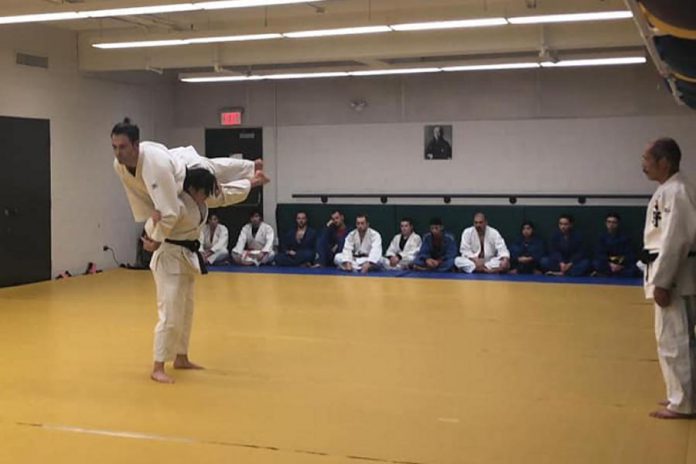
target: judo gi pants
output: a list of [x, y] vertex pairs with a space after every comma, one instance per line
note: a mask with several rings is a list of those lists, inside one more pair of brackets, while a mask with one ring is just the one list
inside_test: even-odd
[[272, 263], [275, 257], [275, 252], [269, 252], [265, 257], [262, 257], [262, 250], [251, 250], [245, 257], [243, 253], [241, 254], [233, 253], [238, 259], [245, 263], [251, 263], [257, 266], [264, 265]]
[[[456, 257], [454, 263], [457, 268], [462, 271], [466, 273], [472, 273], [475, 271], [476, 267], [475, 263], [471, 259], [464, 257]], [[486, 261], [484, 265], [488, 270], [494, 270], [500, 268], [501, 263], [501, 259], [497, 257], [493, 257]]]
[[663, 308], [655, 304], [655, 331], [659, 361], [666, 387], [667, 394], [666, 398], [669, 402], [668, 409], [675, 412], [687, 414], [696, 413], [695, 377], [696, 371], [696, 348], [694, 332], [694, 325], [696, 321], [696, 295], [684, 296], [673, 295], [671, 303], [668, 307]]
[[153, 271], [157, 292], [158, 322], [155, 328], [154, 351], [154, 362], [166, 362], [173, 361], [178, 354], [188, 354], [189, 342], [191, 333], [194, 304], [194, 285], [195, 273], [179, 273], [175, 274], [167, 272], [166, 266], [158, 266]]
[[380, 262], [381, 267], [386, 270], [398, 271], [401, 270], [408, 270], [412, 263], [413, 265], [413, 260], [408, 258], [402, 259], [398, 262], [396, 266], [391, 266], [389, 257], [383, 257]]

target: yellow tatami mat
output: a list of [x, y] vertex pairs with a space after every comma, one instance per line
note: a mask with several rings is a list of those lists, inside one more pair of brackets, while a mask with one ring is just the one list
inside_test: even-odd
[[583, 463], [696, 463], [696, 426], [690, 421], [658, 421], [646, 415], [665, 394], [655, 354], [651, 306], [643, 300], [641, 288], [530, 283], [214, 273], [197, 279], [196, 307], [190, 357], [208, 368], [197, 372], [172, 371], [176, 385], [161, 385], [150, 381], [152, 335], [156, 317], [154, 285], [149, 272], [117, 270], [97, 275], [0, 290], [0, 463], [157, 463], [326, 464]]

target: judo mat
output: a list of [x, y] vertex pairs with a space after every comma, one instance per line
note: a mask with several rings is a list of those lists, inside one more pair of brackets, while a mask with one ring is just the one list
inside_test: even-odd
[[630, 285], [583, 285], [502, 279], [362, 278], [328, 275], [252, 272], [215, 272], [197, 279], [191, 358], [207, 367], [204, 371], [171, 371], [177, 384], [163, 385], [150, 381], [152, 339], [156, 316], [154, 283], [149, 271], [116, 271], [0, 290], [0, 463], [198, 463], [288, 464], [645, 463], [696, 463], [696, 424], [688, 421], [658, 421], [647, 415], [665, 395], [655, 353], [651, 305], [644, 300], [641, 289]]

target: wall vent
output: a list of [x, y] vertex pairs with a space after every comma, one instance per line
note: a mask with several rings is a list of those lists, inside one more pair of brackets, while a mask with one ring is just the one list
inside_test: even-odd
[[42, 68], [48, 69], [48, 57], [44, 57], [22, 53], [16, 53], [16, 64], [25, 66]]

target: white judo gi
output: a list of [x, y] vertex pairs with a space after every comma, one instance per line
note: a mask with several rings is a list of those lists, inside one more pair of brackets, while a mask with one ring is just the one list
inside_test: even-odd
[[200, 253], [202, 253], [209, 249], [212, 253], [206, 260], [210, 265], [223, 260], [229, 257], [228, 245], [229, 239], [229, 233], [227, 227], [219, 223], [212, 234], [210, 232], [210, 228], [208, 225], [204, 226], [199, 240], [201, 241]]
[[135, 220], [144, 223], [157, 209], [162, 216], [162, 230], [165, 235], [151, 238], [157, 241], [162, 241], [171, 226], [175, 216], [171, 216], [176, 209], [175, 200], [183, 189], [183, 183], [187, 168], [203, 167], [215, 175], [221, 188], [217, 196], [211, 197], [207, 200], [208, 207], [215, 207], [231, 205], [245, 200], [251, 188], [250, 178], [254, 175], [254, 161], [226, 158], [207, 158], [199, 156], [192, 147], [175, 148], [171, 150], [159, 143], [144, 141], [139, 143], [139, 154], [135, 175], [131, 174], [127, 167], [114, 160], [114, 168], [125, 189]]
[[[384, 258], [381, 261], [382, 267], [388, 270], [403, 270], [408, 268], [410, 264], [414, 261], [415, 257], [420, 250], [422, 243], [421, 237], [414, 232], [410, 234], [402, 250], [400, 247], [400, 243], [402, 238], [402, 234], [395, 235], [388, 248]], [[401, 258], [396, 266], [392, 266], [389, 257], [398, 256]]]
[[[460, 248], [460, 252], [461, 256], [456, 258], [454, 263], [457, 268], [467, 273], [474, 273], [476, 266], [473, 259], [481, 257], [481, 242], [477, 230], [473, 226], [464, 230], [461, 237]], [[483, 241], [484, 246], [482, 259], [484, 259], [486, 269], [493, 270], [499, 268], [501, 264], [501, 258], [510, 258], [510, 253], [501, 234], [494, 227], [487, 226]]]
[[[273, 249], [275, 238], [274, 228], [262, 221], [255, 235], [254, 236], [251, 223], [246, 224], [241, 230], [236, 244], [231, 252], [244, 262], [251, 263], [257, 266], [270, 263], [272, 262], [275, 256]], [[265, 258], [262, 253], [266, 253]]]
[[[196, 275], [201, 273], [197, 253], [181, 246], [163, 241], [153, 254], [150, 265], [156, 283], [158, 314], [158, 322], [155, 329], [154, 352], [154, 362], [172, 362], [178, 354], [188, 354], [194, 306], [194, 280]], [[201, 226], [206, 222], [208, 211], [207, 206], [199, 206], [187, 192], [177, 196], [176, 217], [168, 231], [168, 240], [198, 241]], [[162, 231], [157, 230], [161, 226], [161, 221], [154, 226], [151, 219], [146, 222], [145, 228], [149, 237], [162, 237]]]
[[696, 347], [694, 343], [694, 328], [696, 321], [696, 189], [679, 173], [675, 173], [655, 191], [648, 206], [644, 232], [644, 246], [654, 260], [647, 265], [644, 276], [644, 287], [646, 298], [652, 298], [655, 286], [671, 290], [671, 304], [663, 308], [655, 303], [655, 328], [658, 356], [667, 391], [668, 409], [675, 412], [687, 414], [696, 413]]
[[368, 261], [379, 268], [382, 257], [382, 242], [381, 235], [375, 229], [369, 228], [365, 232], [365, 236], [361, 239], [358, 229], [352, 230], [346, 237], [342, 251], [336, 254], [334, 261], [335, 265], [339, 267], [346, 263], [351, 263], [354, 271], [359, 271], [361, 266]]

